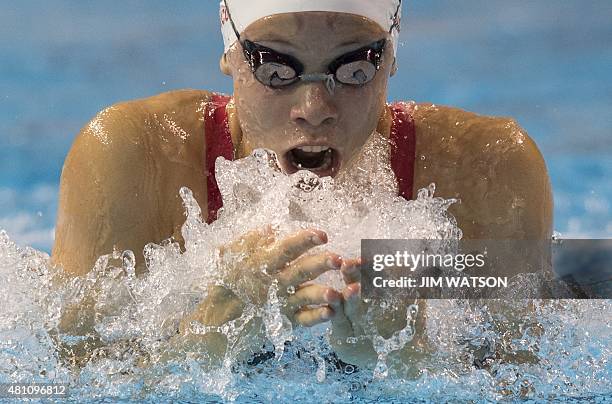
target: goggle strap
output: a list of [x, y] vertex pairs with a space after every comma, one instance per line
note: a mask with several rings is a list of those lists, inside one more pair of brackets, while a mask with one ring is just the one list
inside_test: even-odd
[[399, 0], [399, 3], [395, 12], [392, 20], [392, 24], [389, 30], [389, 34], [392, 34], [394, 28], [396, 28], [399, 33], [400, 27], [400, 22], [399, 15], [402, 5], [402, 0]]
[[229, 21], [238, 41], [242, 40], [241, 39], [241, 36], [236, 27], [231, 14], [226, 0], [223, 0], [223, 2], [227, 11]]

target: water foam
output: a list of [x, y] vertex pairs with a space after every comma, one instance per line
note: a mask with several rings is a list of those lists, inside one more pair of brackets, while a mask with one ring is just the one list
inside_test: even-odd
[[[303, 228], [318, 228], [327, 232], [330, 241], [324, 248], [347, 257], [358, 257], [361, 238], [458, 238], [462, 236], [447, 208], [455, 201], [434, 197], [434, 186], [420, 191], [415, 201], [406, 201], [396, 196], [395, 179], [386, 161], [387, 144], [375, 135], [363, 156], [354, 165], [351, 178], [321, 179], [305, 171], [288, 176], [277, 170], [273, 154], [259, 149], [250, 157], [233, 162], [220, 159], [217, 163], [217, 178], [225, 204], [216, 223], [204, 224], [200, 208], [188, 189], [181, 189], [187, 217], [183, 228], [184, 250], [173, 240], [145, 246], [147, 275], [136, 277], [134, 254], [128, 251], [102, 256], [88, 276], [69, 278], [50, 265], [48, 255], [15, 245], [3, 231], [0, 236], [0, 382], [35, 381], [70, 382], [73, 396], [80, 400], [107, 397], [157, 400], [174, 395], [187, 399], [263, 400], [276, 398], [328, 400], [330, 395], [340, 401], [386, 397], [420, 397], [432, 400], [528, 397], [536, 398], [597, 396], [610, 393], [610, 301], [564, 301], [557, 303], [530, 301], [476, 303], [452, 300], [427, 302], [426, 335], [430, 352], [414, 358], [414, 377], [397, 379], [385, 361], [390, 353], [409, 343], [417, 331], [414, 321], [388, 339], [372, 334], [379, 362], [374, 371], [338, 365], [326, 340], [327, 324], [310, 329], [295, 328], [279, 309], [282, 298], [276, 283], [265, 284], [263, 297], [247, 287], [229, 282], [222, 269], [229, 259], [245, 259], [225, 256], [218, 250], [247, 232], [271, 226], [274, 237], [281, 237]], [[207, 342], [177, 334], [178, 325], [211, 290], [209, 285], [224, 285], [246, 302], [241, 316], [220, 326], [189, 325], [194, 334], [213, 333], [229, 342], [230, 349], [221, 353], [208, 350]], [[245, 356], [240, 344], [258, 321], [274, 360], [254, 361]], [[61, 314], [69, 313], [74, 327], [60, 327]], [[342, 287], [342, 280], [328, 275], [319, 281]], [[408, 319], [417, 315], [417, 305], [408, 307]], [[65, 358], [76, 358], [77, 366]]]

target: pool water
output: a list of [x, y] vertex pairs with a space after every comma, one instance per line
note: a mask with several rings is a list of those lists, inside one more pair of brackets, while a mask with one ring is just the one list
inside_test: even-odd
[[[52, 247], [60, 172], [64, 159], [78, 130], [101, 109], [118, 101], [142, 97], [179, 88], [201, 88], [231, 93], [231, 79], [219, 73], [218, 62], [223, 47], [217, 20], [217, 1], [184, 0], [176, 4], [161, 0], [137, 0], [97, 2], [4, 0], [0, 21], [0, 227], [9, 233], [0, 237], [0, 380], [71, 380], [71, 373], [54, 356], [54, 340], [48, 331], [58, 319], [56, 309], [66, 303], [64, 295], [47, 293], [46, 256], [26, 246], [48, 253]], [[436, 1], [406, 3], [398, 59], [399, 72], [390, 80], [389, 98], [449, 105], [484, 114], [514, 117], [538, 144], [547, 163], [553, 187], [555, 207], [554, 228], [565, 237], [610, 238], [612, 230], [612, 77], [609, 73], [612, 62], [612, 3], [606, 0], [515, 2], [495, 0]], [[500, 340], [492, 312], [457, 301], [434, 302], [428, 326], [429, 337], [438, 350], [434, 359], [418, 365], [424, 370], [417, 379], [375, 379], [366, 371], [348, 372], [329, 359], [322, 343], [323, 327], [299, 337], [307, 346], [288, 348], [281, 359], [245, 367], [232, 363], [213, 373], [201, 366], [201, 357], [193, 353], [176, 362], [142, 369], [132, 365], [130, 355], [93, 362], [72, 382], [74, 396], [95, 400], [112, 397], [156, 402], [179, 398], [186, 401], [227, 400], [266, 402], [280, 396], [286, 400], [349, 401], [426, 401], [585, 399], [604, 402], [611, 397], [610, 301], [567, 301], [555, 310], [539, 302], [533, 318], [525, 319], [522, 334], [508, 341], [512, 349], [535, 353], [538, 365], [495, 362], [486, 369], [473, 366], [472, 353]], [[149, 293], [145, 283], [123, 286], [141, 291], [143, 301], [157, 301], [162, 294]], [[533, 320], [542, 324], [546, 333], [536, 337], [531, 333]], [[105, 328], [111, 336], [113, 315], [106, 317]], [[149, 338], [160, 336], [141, 323]], [[166, 250], [171, 267], [179, 262]], [[125, 334], [131, 331], [120, 327], [114, 331]], [[449, 315], [462, 321], [446, 321]]]
[[[483, 114], [513, 116], [539, 144], [549, 168], [555, 196], [555, 229], [566, 236], [605, 237], [612, 234], [611, 186], [612, 160], [612, 49], [609, 45], [612, 34], [612, 4], [607, 0], [515, 2], [476, 0], [462, 1], [460, 6], [450, 0], [406, 3], [398, 57], [399, 73], [390, 80], [389, 98], [456, 106]], [[13, 0], [3, 2], [0, 18], [0, 128], [0, 223], [18, 243], [51, 250], [59, 177], [64, 157], [80, 128], [102, 108], [118, 101], [147, 96], [176, 88], [202, 88], [231, 93], [231, 79], [218, 71], [218, 60], [223, 48], [218, 26], [216, 2], [187, 0], [176, 6], [160, 0], [84, 3], [67, 0], [22, 2]]]
[[[393, 309], [407, 320], [405, 326], [384, 339], [372, 325], [391, 307], [385, 301], [371, 300], [365, 315], [363, 335], [372, 340], [377, 365], [367, 369], [339, 361], [333, 352], [329, 323], [310, 328], [295, 327], [282, 311], [283, 302], [292, 292], [285, 293], [262, 266], [241, 264], [250, 254], [219, 253], [217, 245], [226, 245], [248, 231], [271, 224], [278, 238], [308, 226], [326, 231], [330, 243], [320, 247], [348, 257], [359, 256], [361, 238], [418, 238], [456, 240], [461, 235], [447, 209], [452, 203], [424, 189], [413, 202], [395, 195], [393, 175], [386, 164], [386, 145], [382, 136], [356, 165], [367, 175], [344, 180], [319, 179], [306, 171], [287, 176], [273, 169], [265, 151], [235, 162], [218, 160], [218, 180], [225, 206], [217, 221], [209, 226], [202, 221], [200, 209], [188, 188], [180, 190], [188, 217], [182, 229], [186, 251], [181, 253], [176, 243], [146, 246], [147, 276], [135, 277], [134, 254], [125, 251], [101, 258], [89, 275], [68, 280], [48, 265], [48, 256], [35, 250], [18, 248], [4, 232], [0, 239], [0, 382], [52, 380], [69, 384], [73, 402], [119, 399], [156, 402], [160, 400], [264, 402], [281, 401], [338, 402], [407, 401], [598, 399], [611, 395], [609, 381], [612, 374], [610, 335], [612, 325], [611, 300], [553, 301], [514, 299], [500, 301], [428, 300], [425, 305], [403, 300]], [[206, 285], [221, 285], [233, 291], [245, 305], [239, 317], [217, 327], [192, 322], [186, 325], [194, 335], [215, 332], [227, 339], [227, 351], [176, 333], [180, 322], [211, 291]], [[94, 337], [85, 337], [77, 329], [58, 327], [60, 313], [72, 313], [72, 324], [93, 322]], [[398, 362], [397, 352], [424, 337], [428, 344], [415, 349], [407, 361]], [[341, 290], [343, 282], [333, 270], [316, 280]], [[259, 341], [253, 354], [242, 344], [253, 337]], [[532, 284], [520, 279], [510, 288], [524, 290]], [[340, 339], [341, 344], [359, 344], [359, 336]], [[86, 309], [88, 299], [96, 299], [92, 309]], [[77, 351], [75, 367], [69, 351]], [[78, 354], [85, 347], [90, 356]]]

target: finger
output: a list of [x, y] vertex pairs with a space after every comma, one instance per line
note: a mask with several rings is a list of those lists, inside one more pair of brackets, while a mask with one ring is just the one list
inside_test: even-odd
[[361, 322], [361, 318], [363, 315], [363, 303], [361, 299], [361, 283], [352, 283], [342, 290], [344, 313], [352, 325], [354, 333], [358, 335], [363, 331], [360, 326]]
[[252, 249], [256, 246], [263, 246], [271, 244], [274, 240], [274, 233], [272, 226], [268, 225], [263, 228], [250, 231], [246, 233], [236, 240], [229, 244], [226, 248], [222, 248], [222, 252], [227, 251], [234, 253], [243, 252]]
[[345, 340], [346, 338], [354, 336], [352, 325], [344, 310], [344, 304], [343, 299], [337, 303], [331, 303], [330, 306], [334, 311], [334, 315], [332, 319], [332, 329], [334, 337], [340, 340]]
[[342, 296], [342, 301], [338, 306], [334, 305], [330, 305], [333, 309], [335, 313], [332, 319], [332, 336], [335, 342], [339, 346], [344, 346], [348, 340], [347, 338], [361, 335], [362, 329], [349, 318], [347, 311], [353, 313], [352, 318], [356, 318], [355, 314], [356, 310], [353, 306], [355, 305], [355, 300], [360, 297], [359, 288], [353, 285], [348, 285], [351, 286], [346, 288], [341, 292]]
[[294, 316], [295, 322], [303, 326], [309, 327], [325, 322], [329, 320], [334, 316], [334, 310], [330, 307], [318, 307], [320, 308], [307, 309], [298, 311]]
[[286, 238], [275, 243], [267, 255], [268, 259], [266, 260], [270, 273], [277, 272], [284, 267], [290, 262], [294, 260], [312, 248], [327, 243], [327, 236], [325, 232], [313, 229], [306, 229], [298, 232]]
[[344, 281], [348, 285], [354, 283], [361, 283], [361, 257], [356, 259], [347, 259], [343, 260], [343, 265], [342, 263], [341, 271]]
[[322, 254], [303, 256], [292, 262], [289, 266], [282, 270], [278, 277], [280, 285], [285, 288], [291, 286], [296, 286], [305, 282], [313, 280], [322, 274], [330, 270], [337, 270], [341, 268], [342, 264], [342, 259], [339, 255], [327, 252]]
[[292, 313], [305, 308], [304, 306], [313, 305], [321, 305], [326, 304], [337, 307], [341, 305], [342, 297], [341, 293], [331, 288], [317, 284], [313, 284], [299, 289], [295, 294], [289, 296], [287, 300], [287, 309]]

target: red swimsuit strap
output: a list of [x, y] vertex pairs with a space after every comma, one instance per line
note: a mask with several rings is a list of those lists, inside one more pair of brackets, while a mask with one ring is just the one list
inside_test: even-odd
[[[215, 161], [220, 155], [229, 160], [234, 160], [234, 148], [228, 122], [226, 107], [231, 98], [230, 96], [214, 94], [211, 99], [206, 105], [205, 114], [205, 129], [206, 149], [205, 158], [207, 182], [208, 210], [207, 222], [210, 223], [216, 220], [218, 211], [222, 206], [222, 200], [215, 176]], [[414, 120], [409, 111], [409, 104], [400, 102], [389, 105], [393, 114], [393, 118], [390, 132], [391, 152], [390, 160], [391, 166], [397, 178], [399, 190], [398, 194], [408, 200], [412, 199], [412, 191], [414, 180], [414, 172], [416, 145], [416, 133]]]
[[213, 94], [209, 102], [206, 103], [205, 114], [205, 134], [206, 146], [205, 159], [207, 183], [208, 209], [207, 223], [213, 222], [217, 217], [217, 212], [222, 206], [222, 201], [221, 194], [216, 181], [215, 174], [215, 164], [217, 157], [222, 156], [229, 160], [234, 160], [234, 149], [228, 122], [228, 116], [226, 111], [226, 107], [231, 98], [230, 96]]
[[410, 113], [411, 105], [403, 102], [397, 102], [390, 105], [393, 114], [393, 118], [390, 133], [391, 151], [390, 160], [391, 166], [397, 178], [399, 192], [397, 193], [407, 200], [412, 200], [414, 179], [414, 171], [416, 156], [416, 129], [414, 119]]

